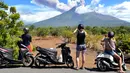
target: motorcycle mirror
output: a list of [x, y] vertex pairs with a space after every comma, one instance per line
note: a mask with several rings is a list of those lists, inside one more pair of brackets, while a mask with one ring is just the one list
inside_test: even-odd
[[64, 41], [62, 42], [69, 43], [69, 39], [67, 38], [65, 38], [61, 40]]
[[62, 43], [57, 43], [54, 45], [58, 45]]
[[61, 45], [59, 45], [55, 48], [60, 48]]
[[42, 47], [38, 46], [37, 45], [36, 50], [40, 50], [38, 49]]

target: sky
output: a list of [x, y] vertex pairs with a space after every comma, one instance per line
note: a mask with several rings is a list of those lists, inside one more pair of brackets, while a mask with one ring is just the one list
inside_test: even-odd
[[48, 19], [61, 14], [65, 12], [70, 10], [71, 8], [76, 7], [76, 8], [75, 12], [79, 14], [83, 14], [88, 12], [92, 12], [95, 11], [95, 12], [107, 15], [110, 15], [126, 21], [130, 22], [130, 0], [3, 0], [4, 2], [10, 6], [15, 6], [17, 10], [21, 15], [21, 21], [22, 19], [25, 23], [26, 24], [30, 24], [40, 21]]

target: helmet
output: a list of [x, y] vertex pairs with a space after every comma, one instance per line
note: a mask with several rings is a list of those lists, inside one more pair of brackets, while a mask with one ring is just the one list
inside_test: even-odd
[[28, 33], [29, 32], [29, 28], [25, 28], [23, 29], [24, 33]]
[[109, 33], [108, 31], [108, 36], [109, 38], [113, 38], [115, 34], [113, 33], [115, 32], [110, 31]]
[[79, 24], [78, 27], [79, 31], [81, 29], [84, 29], [84, 25], [83, 24]]

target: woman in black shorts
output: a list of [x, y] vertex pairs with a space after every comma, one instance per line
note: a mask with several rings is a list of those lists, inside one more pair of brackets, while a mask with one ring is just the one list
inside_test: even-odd
[[79, 60], [80, 52], [82, 52], [82, 64], [81, 69], [83, 69], [85, 61], [85, 54], [86, 50], [85, 39], [87, 34], [84, 29], [84, 25], [83, 24], [79, 24], [78, 27], [74, 32], [74, 34], [76, 34], [77, 39], [76, 52], [76, 68], [78, 71], [79, 67]]

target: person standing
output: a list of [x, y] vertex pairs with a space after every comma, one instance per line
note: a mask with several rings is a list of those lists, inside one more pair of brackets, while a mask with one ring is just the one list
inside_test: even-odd
[[85, 54], [86, 50], [85, 39], [87, 34], [84, 29], [84, 25], [83, 24], [79, 24], [78, 27], [79, 28], [75, 28], [77, 29], [72, 33], [76, 34], [77, 41], [76, 50], [76, 68], [78, 71], [79, 67], [79, 61], [80, 51], [82, 54], [82, 64], [81, 69], [83, 69], [85, 61]]

